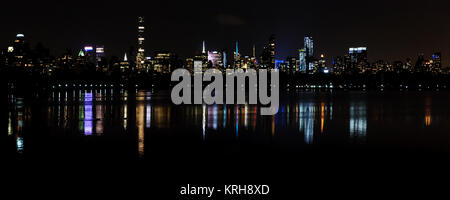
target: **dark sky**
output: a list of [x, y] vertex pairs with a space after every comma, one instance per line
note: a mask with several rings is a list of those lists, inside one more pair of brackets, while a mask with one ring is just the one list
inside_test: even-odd
[[206, 40], [208, 49], [234, 49], [234, 41], [239, 40], [241, 53], [251, 54], [251, 46], [256, 43], [258, 53], [272, 32], [277, 35], [277, 59], [297, 55], [297, 49], [303, 46], [303, 36], [307, 34], [312, 35], [315, 41], [316, 54], [323, 53], [328, 57], [342, 55], [352, 46], [367, 46], [369, 51], [369, 60], [374, 61], [380, 59], [392, 61], [403, 60], [408, 57], [416, 59], [418, 53], [422, 52], [429, 56], [436, 51], [442, 51], [446, 67], [450, 62], [450, 3], [446, 0], [409, 1], [391, 0], [366, 1], [360, 0], [331, 1], [327, 0], [267, 1], [221, 1], [217, 0], [189, 2], [167, 1], [137, 1], [133, 0], [111, 1], [83, 1], [57, 2], [42, 0], [43, 1], [11, 3], [2, 2], [0, 13], [0, 47], [5, 48], [11, 43], [17, 33], [22, 32], [32, 44], [39, 42], [52, 49], [53, 55], [59, 55], [66, 48], [79, 49], [85, 43], [104, 44], [107, 55], [121, 55], [132, 45], [136, 45], [136, 32], [137, 16], [142, 15], [146, 17], [147, 31], [147, 50], [172, 50], [183, 56], [191, 56], [201, 50], [201, 41]]

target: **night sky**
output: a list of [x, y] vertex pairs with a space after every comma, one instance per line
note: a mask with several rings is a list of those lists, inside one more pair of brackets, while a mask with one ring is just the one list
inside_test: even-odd
[[241, 52], [250, 55], [253, 43], [259, 53], [271, 34], [277, 34], [277, 58], [286, 58], [286, 56], [297, 56], [297, 50], [303, 46], [303, 36], [307, 34], [313, 36], [317, 54], [323, 53], [328, 57], [345, 54], [350, 46], [368, 46], [370, 62], [382, 59], [390, 61], [403, 60], [410, 56], [415, 61], [419, 51], [430, 57], [433, 52], [439, 51], [443, 52], [444, 65], [448, 66], [450, 62], [450, 2], [446, 0], [402, 1], [387, 0], [373, 1], [324, 1], [283, 1], [279, 0], [270, 2], [260, 1], [227, 1], [187, 2], [181, 3], [177, 1], [136, 1], [132, 0], [114, 1], [88, 1], [54, 2], [45, 0], [43, 1], [11, 3], [2, 2], [0, 23], [2, 27], [0, 33], [0, 47], [5, 48], [11, 43], [17, 33], [24, 33], [27, 40], [34, 44], [41, 42], [52, 51], [52, 55], [60, 55], [66, 48], [81, 49], [83, 44], [104, 44], [107, 56], [115, 55], [120, 56], [132, 45], [136, 46], [137, 16], [142, 15], [146, 17], [147, 31], [147, 52], [157, 50], [171, 50], [183, 57], [190, 56], [201, 51], [201, 41], [206, 40], [208, 50], [233, 50], [235, 40], [239, 41]]

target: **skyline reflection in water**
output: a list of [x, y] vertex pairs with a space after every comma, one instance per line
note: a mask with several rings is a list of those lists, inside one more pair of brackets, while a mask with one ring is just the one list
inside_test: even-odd
[[[299, 92], [291, 97], [282, 97], [279, 112], [273, 116], [260, 116], [258, 105], [192, 105], [176, 106], [171, 103], [168, 93], [155, 94], [149, 91], [140, 90], [131, 92], [123, 89], [116, 92], [112, 90], [100, 89], [94, 90], [55, 91], [51, 93], [46, 110], [48, 135], [64, 137], [98, 137], [114, 135], [119, 137], [136, 134], [136, 152], [142, 158], [149, 142], [145, 139], [154, 134], [170, 134], [170, 137], [176, 138], [182, 135], [205, 142], [231, 139], [235, 141], [246, 140], [269, 142], [287, 140], [295, 147], [325, 143], [338, 144], [352, 143], [357, 144], [367, 144], [371, 136], [377, 143], [385, 143], [409, 141], [424, 134], [413, 135], [409, 132], [439, 132], [449, 125], [444, 121], [450, 118], [441, 106], [442, 100], [437, 101], [437, 96], [429, 94], [423, 98], [410, 99], [408, 93], [400, 97], [380, 97], [376, 94], [362, 92], [335, 95], [330, 92], [318, 93]], [[15, 140], [17, 153], [27, 152], [27, 140], [24, 136], [33, 132], [31, 110], [26, 100], [10, 94], [9, 103], [7, 135]], [[435, 141], [449, 142], [448, 136], [432, 134], [425, 144], [419, 142], [413, 145], [430, 145]], [[392, 102], [392, 98], [404, 102], [405, 106], [394, 106], [385, 103]], [[371, 101], [370, 95], [376, 95], [377, 101]], [[423, 123], [425, 118], [425, 126], [418, 125]], [[435, 112], [438, 107], [441, 112]]]

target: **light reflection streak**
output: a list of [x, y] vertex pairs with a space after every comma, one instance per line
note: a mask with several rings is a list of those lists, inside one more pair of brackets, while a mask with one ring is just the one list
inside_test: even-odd
[[273, 137], [275, 134], [275, 115], [273, 115], [271, 119], [272, 119], [271, 122], [271, 133]]
[[321, 133], [323, 133], [324, 129], [325, 112], [325, 104], [323, 101], [321, 104]]
[[203, 105], [202, 110], [202, 130], [203, 130], [202, 132], [203, 140], [205, 140], [206, 128], [206, 107], [207, 106]]
[[11, 136], [13, 134], [12, 121], [12, 116], [11, 112], [9, 112], [8, 123], [8, 136]]
[[92, 135], [93, 131], [93, 110], [92, 106], [93, 94], [91, 93], [85, 93], [84, 104], [84, 134], [87, 135]]
[[350, 103], [350, 122], [349, 126], [350, 136], [352, 138], [359, 138], [363, 139], [366, 135], [367, 129], [367, 109], [365, 103], [363, 102], [357, 103], [354, 102]]
[[304, 140], [306, 144], [312, 144], [314, 135], [314, 124], [315, 112], [315, 108], [313, 103], [306, 104], [300, 103], [299, 106], [299, 131], [304, 133]]
[[425, 101], [425, 125], [426, 127], [430, 127], [432, 122], [431, 111], [430, 104], [431, 106], [431, 100], [430, 98], [426, 98]]
[[96, 105], [95, 114], [96, 112], [96, 134], [103, 134], [104, 126], [103, 128], [103, 123], [104, 115], [103, 106], [99, 104], [100, 105]]
[[244, 107], [244, 127], [247, 128], [248, 128], [248, 104], [245, 104]]
[[256, 129], [257, 117], [257, 107], [255, 104], [254, 108], [253, 117], [253, 127], [252, 127], [254, 131]]
[[23, 104], [22, 99], [18, 98], [16, 108], [18, 112], [17, 111], [17, 115], [16, 140], [16, 149], [18, 153], [22, 153], [24, 148], [24, 144], [22, 135], [23, 125], [24, 116], [23, 115]]
[[240, 137], [239, 136], [239, 107], [237, 104], [236, 106], [235, 119], [236, 117], [235, 126], [236, 138]]
[[20, 153], [23, 152], [24, 148], [24, 144], [23, 137], [18, 136], [16, 142], [17, 151]]
[[212, 122], [213, 121], [212, 129], [213, 128], [215, 130], [217, 130], [218, 116], [218, 109], [217, 105], [214, 105], [213, 108], [213, 113], [212, 111], [213, 118]]
[[224, 105], [223, 110], [223, 126], [225, 129], [227, 122], [227, 109], [226, 105]]
[[136, 109], [136, 121], [138, 129], [138, 152], [141, 157], [144, 155], [144, 116], [144, 105], [143, 103], [139, 103]]
[[128, 108], [127, 103], [126, 105], [126, 101], [123, 106], [122, 116], [124, 117], [122, 117], [123, 121], [123, 127], [126, 131], [127, 127], [127, 116], [128, 118], [127, 114], [128, 110], [127, 110]]
[[146, 128], [150, 128], [151, 126], [151, 107], [150, 103], [147, 103], [146, 108]]

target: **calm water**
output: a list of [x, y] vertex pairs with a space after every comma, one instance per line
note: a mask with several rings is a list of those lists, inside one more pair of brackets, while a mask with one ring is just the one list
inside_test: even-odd
[[279, 112], [276, 116], [260, 116], [258, 107], [254, 105], [228, 106], [218, 105], [176, 106], [171, 103], [169, 91], [157, 92], [139, 90], [135, 91], [99, 89], [97, 90], [82, 90], [52, 91], [49, 96], [30, 99], [10, 94], [7, 126], [9, 142], [9, 154], [20, 159], [35, 158], [43, 155], [53, 158], [67, 157], [74, 158], [90, 155], [101, 157], [136, 159], [146, 159], [153, 155], [165, 155], [178, 154], [185, 151], [205, 150], [221, 154], [226, 154], [250, 151], [293, 152], [299, 152], [316, 148], [353, 147], [362, 148], [418, 150], [449, 153], [450, 139], [450, 105], [450, 92], [371, 92], [331, 91], [290, 91], [282, 95]]

